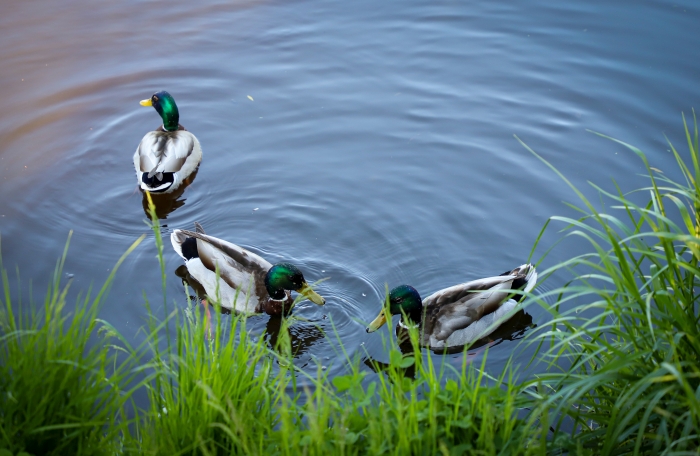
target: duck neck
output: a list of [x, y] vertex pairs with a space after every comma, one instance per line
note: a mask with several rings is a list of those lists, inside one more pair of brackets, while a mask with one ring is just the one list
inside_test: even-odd
[[293, 306], [293, 301], [291, 298], [287, 298], [285, 293], [285, 298], [278, 300], [273, 299], [270, 297], [263, 302], [260, 310], [265, 313], [269, 315], [287, 315], [292, 310]]
[[173, 99], [162, 98], [160, 104], [156, 106], [156, 109], [161, 116], [163, 123], [163, 129], [167, 131], [174, 131], [178, 130], [179, 126], [179, 112], [176, 104]]
[[407, 327], [420, 326], [422, 322], [422, 306], [417, 308], [416, 308], [409, 312], [405, 316], [402, 316], [400, 322], [403, 326]]

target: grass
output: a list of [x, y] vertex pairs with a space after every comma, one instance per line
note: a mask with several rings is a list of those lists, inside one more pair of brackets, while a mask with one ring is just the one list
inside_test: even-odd
[[[60, 259], [42, 308], [28, 307], [10, 295], [8, 275], [2, 268], [3, 292], [0, 315], [0, 454], [35, 454], [243, 455], [390, 454], [697, 454], [700, 448], [700, 335], [697, 297], [700, 253], [700, 155], [696, 120], [693, 129], [685, 128], [690, 160], [670, 146], [682, 176], [679, 183], [649, 165], [642, 151], [617, 141], [639, 156], [646, 167], [649, 185], [633, 194], [607, 191], [592, 184], [602, 202], [594, 204], [562, 176], [580, 198], [579, 217], [551, 217], [537, 241], [542, 244], [545, 232], [560, 223], [566, 235], [582, 238], [591, 246], [588, 252], [542, 271], [541, 277], [571, 273], [565, 286], [532, 297], [529, 302], [550, 312], [551, 320], [528, 333], [521, 343], [536, 348], [532, 361], [540, 374], [522, 379], [515, 375], [520, 366], [513, 357], [496, 379], [486, 374], [487, 355], [478, 366], [464, 358], [459, 371], [442, 363], [439, 368], [417, 345], [418, 335], [412, 332], [413, 349], [403, 354], [392, 339], [386, 340], [389, 364], [372, 363], [373, 373], [362, 367], [360, 360], [345, 355], [346, 374], [330, 378], [320, 365], [314, 375], [295, 367], [285, 330], [274, 347], [248, 336], [245, 317], [225, 316], [216, 305], [208, 322], [200, 305], [188, 301], [187, 308], [169, 306], [163, 286], [164, 316], [157, 319], [146, 300], [148, 316], [147, 341], [135, 348], [97, 315], [116, 268], [93, 299], [89, 291], [69, 313], [65, 302], [69, 284], [63, 284]], [[154, 207], [151, 203], [152, 226], [165, 282], [162, 240]], [[147, 404], [134, 404], [134, 392], [146, 390]], [[171, 339], [168, 327], [178, 328]]]
[[93, 299], [89, 292], [78, 302], [71, 316], [66, 310], [66, 297], [71, 281], [62, 286], [62, 271], [67, 249], [57, 265], [43, 304], [39, 309], [14, 299], [10, 296], [8, 275], [0, 262], [4, 292], [0, 306], [0, 447], [13, 454], [23, 451], [38, 455], [93, 454], [114, 454], [117, 438], [129, 420], [122, 413], [130, 394], [125, 389], [133, 386], [134, 380], [129, 363], [117, 363], [117, 353], [109, 347], [113, 333], [107, 324], [98, 320], [97, 315], [101, 302], [119, 266], [127, 255], [142, 241], [140, 237], [117, 263], [105, 284]]
[[636, 191], [648, 195], [646, 204], [638, 205], [618, 187], [614, 194], [592, 184], [610, 211], [600, 210], [562, 176], [581, 199], [580, 218], [552, 217], [553, 221], [564, 222], [568, 235], [583, 238], [591, 247], [590, 252], [573, 258], [546, 271], [544, 275], [565, 267], [572, 275], [566, 286], [550, 292], [557, 299], [554, 307], [540, 302], [552, 315], [551, 322], [529, 335], [530, 343], [540, 344], [539, 356], [548, 363], [550, 370], [529, 383], [547, 392], [541, 396], [535, 415], [546, 415], [557, 436], [567, 427], [577, 450], [594, 454], [696, 454], [700, 446], [700, 331], [698, 310], [700, 242], [700, 171], [697, 120], [692, 130], [684, 123], [690, 159], [688, 164], [673, 145], [668, 142], [682, 176], [681, 182], [674, 182], [659, 170], [651, 167], [643, 153], [631, 145], [609, 138], [638, 155], [645, 164], [649, 185]]

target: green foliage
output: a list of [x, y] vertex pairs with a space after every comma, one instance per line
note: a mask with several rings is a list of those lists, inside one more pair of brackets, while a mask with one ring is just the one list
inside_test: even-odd
[[548, 416], [557, 436], [566, 433], [562, 429], [569, 428], [568, 450], [580, 449], [599, 454], [695, 454], [700, 448], [700, 335], [698, 298], [700, 290], [698, 260], [700, 256], [700, 174], [697, 121], [694, 130], [685, 129], [690, 155], [690, 164], [670, 145], [684, 181], [676, 182], [649, 165], [644, 154], [633, 146], [614, 140], [638, 155], [646, 167], [650, 185], [638, 191], [649, 196], [644, 204], [636, 204], [639, 195], [608, 192], [591, 183], [609, 209], [598, 209], [580, 192], [572, 186], [583, 203], [580, 218], [552, 217], [554, 221], [564, 222], [569, 235], [586, 239], [593, 252], [578, 256], [545, 271], [543, 275], [566, 268], [573, 276], [567, 286], [547, 293], [556, 297], [556, 305], [550, 306], [542, 299], [541, 303], [552, 315], [551, 322], [530, 335], [530, 341], [541, 344], [540, 356], [549, 363], [549, 371], [530, 383], [544, 393], [534, 416], [541, 414]]
[[56, 268], [42, 308], [27, 307], [18, 299], [13, 303], [7, 273], [0, 263], [4, 291], [0, 305], [0, 445], [5, 453], [20, 454], [25, 451], [37, 455], [94, 454], [112, 454], [118, 437], [128, 421], [122, 413], [129, 394], [124, 392], [134, 380], [127, 363], [117, 363], [117, 353], [111, 346], [115, 334], [108, 325], [96, 319], [102, 298], [122, 261], [141, 241], [143, 237], [134, 243], [119, 261], [95, 298], [90, 298], [90, 292], [79, 301], [72, 315], [65, 312], [66, 300], [70, 282], [61, 285], [62, 271], [68, 246]]
[[[452, 372], [449, 380], [445, 372], [436, 372], [431, 356], [420, 356], [417, 331], [413, 330], [413, 354], [403, 355], [391, 341], [389, 346], [390, 364], [372, 363], [373, 367], [381, 375], [375, 376], [360, 370], [358, 362], [348, 362], [349, 373], [323, 382], [317, 381], [303, 402], [290, 397], [283, 402], [280, 426], [276, 436], [281, 442], [279, 454], [339, 454], [344, 455], [367, 454], [536, 454], [539, 444], [537, 437], [542, 433], [538, 426], [531, 426], [517, 417], [525, 402], [525, 396], [519, 394], [502, 378], [496, 379], [488, 386], [484, 380], [484, 364], [479, 368], [466, 362], [466, 354], [461, 372]], [[319, 370], [318, 380], [323, 378]]]

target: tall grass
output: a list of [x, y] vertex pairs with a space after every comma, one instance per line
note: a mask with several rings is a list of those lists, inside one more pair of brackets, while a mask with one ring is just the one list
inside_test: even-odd
[[[333, 378], [332, 383], [337, 391], [317, 388], [303, 407], [303, 414], [308, 424], [298, 434], [298, 422], [284, 420], [280, 432], [289, 436], [292, 450], [282, 454], [290, 454], [306, 447], [308, 454], [454, 454], [540, 454], [538, 436], [543, 432], [538, 425], [529, 425], [518, 416], [526, 405], [525, 397], [518, 394], [509, 377], [487, 380], [484, 376], [485, 356], [480, 367], [467, 363], [465, 354], [461, 372], [454, 372], [449, 376], [444, 372], [436, 371], [431, 356], [403, 356], [395, 347], [390, 350], [390, 362], [376, 379], [367, 382], [367, 372], [359, 371], [354, 365], [350, 374]], [[406, 375], [406, 368], [410, 368], [410, 375]]]
[[134, 387], [134, 378], [128, 362], [117, 362], [117, 352], [110, 346], [114, 333], [109, 325], [97, 319], [98, 310], [118, 268], [126, 257], [141, 241], [141, 236], [122, 256], [95, 297], [88, 291], [78, 302], [73, 312], [66, 312], [66, 298], [71, 282], [63, 280], [62, 272], [69, 243], [57, 265], [43, 304], [40, 308], [12, 297], [7, 273], [0, 257], [0, 271], [4, 290], [0, 304], [0, 447], [14, 453], [24, 451], [38, 455], [95, 454], [113, 454], [120, 434], [129, 421], [122, 413], [130, 395], [125, 389]]
[[650, 166], [645, 155], [631, 145], [609, 138], [638, 155], [645, 165], [649, 181], [648, 186], [637, 191], [649, 196], [644, 204], [635, 204], [636, 195], [607, 191], [591, 183], [606, 207], [598, 208], [562, 176], [580, 198], [580, 218], [552, 217], [552, 221], [563, 222], [568, 235], [580, 237], [590, 245], [590, 253], [577, 256], [548, 270], [545, 274], [565, 268], [571, 272], [571, 279], [565, 287], [549, 292], [557, 298], [555, 306], [540, 303], [551, 312], [552, 320], [530, 335], [530, 342], [541, 344], [541, 357], [549, 363], [549, 371], [530, 382], [532, 387], [538, 386], [541, 400], [532, 416], [546, 416], [560, 442], [574, 442], [566, 449], [597, 454], [695, 454], [700, 448], [700, 337], [698, 297], [700, 282], [698, 263], [700, 256], [700, 161], [696, 118], [692, 130], [684, 123], [689, 155], [686, 159], [668, 142], [682, 177], [681, 182], [673, 181], [659, 170]]

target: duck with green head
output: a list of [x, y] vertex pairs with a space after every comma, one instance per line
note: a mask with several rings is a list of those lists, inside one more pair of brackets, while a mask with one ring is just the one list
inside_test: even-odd
[[[391, 315], [402, 315], [396, 331], [403, 331], [412, 326], [419, 326], [421, 345], [437, 350], [466, 345], [487, 336], [498, 327], [495, 323], [513, 312], [524, 295], [534, 288], [537, 278], [535, 267], [529, 264], [524, 264], [499, 276], [484, 278], [446, 288], [432, 294], [422, 301], [417, 289], [407, 285], [401, 285], [391, 290], [389, 294], [388, 319], [385, 307], [367, 328], [367, 332], [375, 331], [391, 319]], [[521, 289], [521, 293], [513, 292]], [[515, 300], [514, 294], [519, 294]]]
[[221, 306], [230, 310], [245, 314], [266, 313], [272, 315], [287, 314], [292, 310], [293, 302], [290, 291], [296, 291], [317, 305], [324, 305], [326, 301], [309, 286], [300, 270], [295, 265], [284, 262], [273, 265], [254, 253], [234, 244], [205, 234], [202, 226], [195, 222], [196, 231], [175, 229], [171, 235], [171, 242], [176, 252], [185, 260], [185, 264], [190, 275], [202, 285], [211, 300], [220, 302]]
[[163, 124], [154, 131], [148, 132], [141, 141], [133, 157], [134, 164], [139, 185], [142, 190], [154, 193], [168, 193], [177, 189], [197, 169], [202, 158], [202, 152], [200, 144], [196, 137], [179, 124], [179, 112], [173, 97], [166, 91], [155, 92], [150, 98], [140, 101], [141, 106], [152, 106], [162, 118]]

